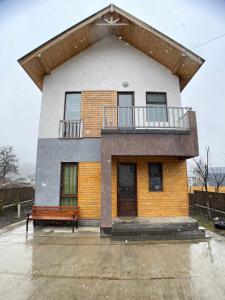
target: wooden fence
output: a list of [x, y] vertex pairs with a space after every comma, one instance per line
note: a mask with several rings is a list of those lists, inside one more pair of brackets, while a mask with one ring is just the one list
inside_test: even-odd
[[[213, 209], [225, 212], [225, 193], [220, 193], [210, 192], [208, 193], [209, 197], [210, 208]], [[193, 194], [189, 194], [189, 202], [190, 206], [195, 206], [197, 205], [206, 206], [206, 192], [204, 191], [194, 191], [194, 193]]]
[[12, 188], [4, 188], [0, 189], [0, 201], [2, 201], [4, 206], [22, 202], [28, 200], [34, 199], [34, 188], [32, 187], [14, 187], [16, 188], [10, 187]]

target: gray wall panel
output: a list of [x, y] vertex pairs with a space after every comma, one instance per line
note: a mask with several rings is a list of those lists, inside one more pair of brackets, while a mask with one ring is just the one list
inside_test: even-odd
[[82, 139], [67, 140], [53, 139], [38, 139], [37, 159], [36, 172], [35, 195], [35, 205], [59, 205], [60, 187], [60, 170], [61, 162], [71, 162], [94, 161], [100, 161], [101, 147], [101, 138], [86, 138]]

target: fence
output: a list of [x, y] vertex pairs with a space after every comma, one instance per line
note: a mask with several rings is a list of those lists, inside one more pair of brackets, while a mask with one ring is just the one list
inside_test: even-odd
[[[225, 212], [225, 193], [220, 193], [210, 192], [208, 193], [209, 199], [209, 205], [211, 209]], [[206, 192], [204, 191], [194, 191], [194, 193], [193, 194], [189, 194], [189, 202], [190, 206], [199, 206], [199, 205], [204, 207], [205, 206], [206, 208]]]
[[0, 201], [2, 202], [3, 206], [10, 206], [10, 205], [34, 199], [34, 188], [32, 187], [18, 187], [14, 188], [10, 187], [12, 188], [6, 188], [0, 189]]

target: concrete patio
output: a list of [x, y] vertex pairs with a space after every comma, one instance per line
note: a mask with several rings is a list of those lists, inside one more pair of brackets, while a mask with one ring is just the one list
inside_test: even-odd
[[25, 224], [21, 223], [0, 231], [0, 299], [143, 299], [225, 299], [225, 238], [209, 232], [211, 239], [200, 241], [140, 241], [136, 242], [116, 241], [99, 238], [99, 228], [80, 228], [75, 234], [71, 234], [71, 228], [53, 227], [37, 228], [33, 234], [31, 225], [29, 235], [25, 235]]

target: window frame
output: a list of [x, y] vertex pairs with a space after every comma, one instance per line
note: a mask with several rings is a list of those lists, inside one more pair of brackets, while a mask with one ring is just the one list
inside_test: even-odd
[[135, 106], [135, 95], [134, 91], [117, 91], [117, 106], [119, 106], [119, 95], [132, 95], [132, 99], [131, 97], [132, 101], [132, 106]]
[[[61, 206], [62, 195], [66, 195], [62, 193], [63, 189], [64, 175], [63, 169], [63, 165], [76, 165], [77, 172], [76, 173], [76, 183], [77, 185], [76, 194], [68, 194], [68, 195], [72, 195], [71, 198], [73, 198], [73, 197], [77, 199], [77, 201], [75, 202], [77, 202], [75, 206], [78, 206], [78, 193], [79, 195], [78, 186], [78, 177], [79, 167], [79, 163], [77, 162], [64, 162], [64, 161], [60, 163], [60, 189], [59, 202], [59, 206]], [[66, 196], [69, 197], [71, 196]]]
[[79, 94], [81, 95], [80, 104], [80, 119], [81, 117], [81, 113], [82, 97], [82, 92], [80, 91], [66, 91], [64, 97], [64, 109], [63, 116], [63, 120], [65, 121], [68, 119], [65, 119], [66, 109], [66, 102], [67, 94]]
[[[152, 192], [163, 192], [164, 188], [163, 175], [163, 163], [161, 162], [149, 162], [148, 165], [148, 169], [149, 185], [149, 191]], [[151, 165], [155, 165], [156, 164], [161, 166], [161, 177], [160, 175], [161, 183], [161, 189], [159, 190], [153, 190], [151, 187], [151, 180], [153, 177], [151, 175]]]
[[[159, 92], [153, 91], [147, 91], [146, 94], [146, 121], [149, 122], [168, 122], [168, 113], [167, 96], [167, 92], [161, 92], [157, 91]], [[148, 115], [147, 111], [148, 105], [152, 105], [150, 104], [155, 105], [156, 105], [160, 107], [160, 105], [163, 107], [164, 105], [166, 108], [166, 120], [158, 121], [160, 120], [154, 121], [154, 120], [152, 121], [148, 119]], [[150, 94], [154, 95], [161, 94], [165, 95], [165, 104], [161, 104], [157, 104], [159, 103], [153, 101], [151, 104], [147, 103], [149, 93]]]
[[[132, 106], [130, 107], [135, 107], [135, 92], [133, 91], [117, 91], [117, 106], [118, 108], [117, 113], [117, 117], [118, 127], [120, 127], [119, 124], [119, 106], [120, 108], [119, 101], [119, 96], [122, 95], [131, 95]], [[134, 109], [132, 109], [132, 125], [136, 124], [135, 123], [135, 116]], [[134, 127], [133, 125], [132, 128]]]

